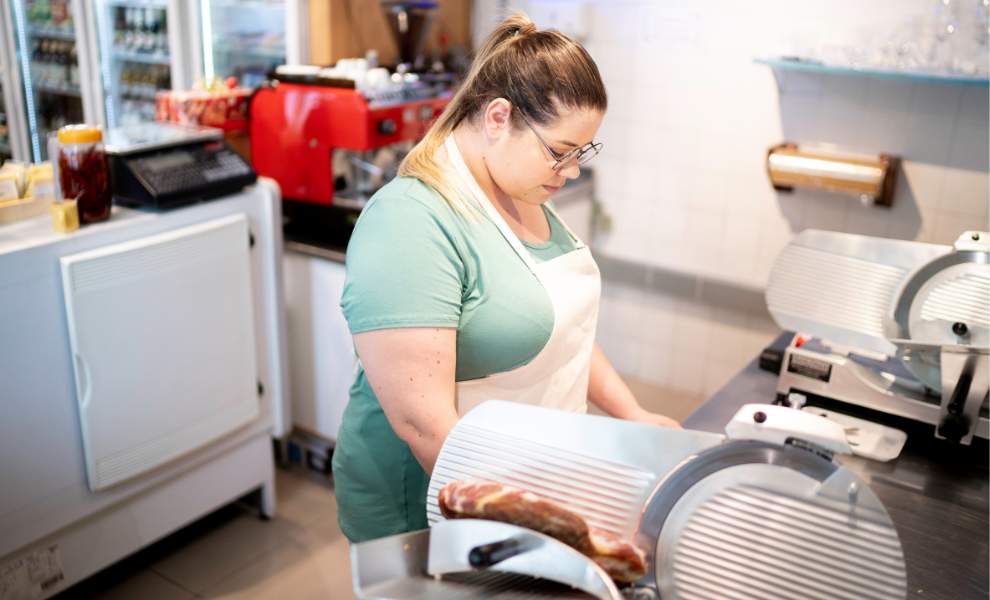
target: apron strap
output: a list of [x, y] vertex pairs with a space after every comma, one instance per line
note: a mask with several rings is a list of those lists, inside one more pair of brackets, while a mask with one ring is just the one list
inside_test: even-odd
[[[481, 189], [465, 162], [452, 133], [445, 139], [445, 147], [449, 161], [455, 173], [463, 182], [476, 201], [496, 226], [506, 240], [532, 272], [536, 272], [537, 264], [535, 260], [502, 216], [494, 207], [491, 202]], [[547, 210], [565, 229], [577, 244], [576, 250], [586, 246], [557, 214], [551, 206], [544, 204]]]

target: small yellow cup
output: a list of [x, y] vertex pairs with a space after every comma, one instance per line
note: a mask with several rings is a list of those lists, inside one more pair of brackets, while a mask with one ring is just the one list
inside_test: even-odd
[[50, 208], [53, 226], [56, 231], [64, 233], [73, 231], [79, 228], [79, 218], [77, 204], [76, 200], [65, 200], [60, 203], [51, 203]]

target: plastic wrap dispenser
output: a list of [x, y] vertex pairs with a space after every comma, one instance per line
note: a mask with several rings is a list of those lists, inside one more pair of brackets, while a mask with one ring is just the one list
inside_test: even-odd
[[770, 148], [767, 155], [767, 168], [769, 179], [777, 191], [792, 191], [796, 187], [819, 189], [856, 196], [864, 203], [888, 207], [892, 205], [898, 158], [883, 154], [876, 157], [832, 154], [822, 150], [805, 150], [792, 143], [783, 143]]

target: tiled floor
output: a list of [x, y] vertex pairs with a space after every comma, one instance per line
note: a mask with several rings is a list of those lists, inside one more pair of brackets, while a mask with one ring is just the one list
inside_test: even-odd
[[[63, 598], [97, 598], [105, 600], [185, 600], [193, 598], [277, 599], [282, 600], [315, 598], [336, 600], [354, 598], [351, 584], [348, 543], [337, 526], [336, 504], [330, 480], [297, 464], [287, 469], [277, 469], [277, 517], [267, 522], [258, 519], [256, 511], [239, 504], [230, 505], [65, 592]], [[683, 421], [700, 403], [700, 398], [678, 395], [649, 384], [627, 379], [638, 399], [647, 408]]]
[[277, 470], [277, 516], [268, 522], [258, 519], [256, 511], [238, 504], [228, 506], [65, 592], [65, 598], [83, 597], [110, 600], [183, 600], [195, 598], [279, 599], [352, 599], [348, 544], [337, 526], [336, 504], [330, 482], [325, 478], [300, 466]]

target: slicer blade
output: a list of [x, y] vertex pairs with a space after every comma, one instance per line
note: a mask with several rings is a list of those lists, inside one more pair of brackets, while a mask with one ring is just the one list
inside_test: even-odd
[[936, 258], [950, 253], [953, 247], [925, 243], [885, 239], [849, 234], [816, 230], [806, 230], [798, 235], [780, 254], [772, 269], [766, 292], [767, 306], [776, 323], [784, 329], [802, 332], [842, 345], [893, 355], [897, 349], [887, 338], [885, 326], [905, 279], [917, 268]]

